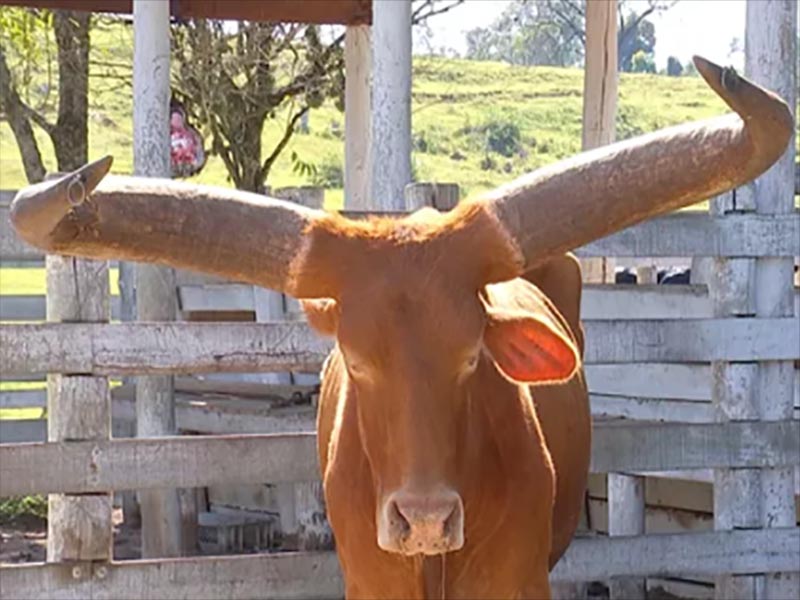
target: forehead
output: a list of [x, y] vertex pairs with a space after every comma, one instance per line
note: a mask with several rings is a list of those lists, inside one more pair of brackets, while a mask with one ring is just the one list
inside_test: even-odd
[[441, 350], [471, 342], [482, 329], [482, 312], [477, 293], [464, 283], [450, 270], [444, 258], [427, 251], [424, 256], [397, 248], [369, 257], [365, 252], [340, 296], [340, 338], [344, 343], [376, 345], [394, 344], [404, 341], [417, 344], [422, 343]]

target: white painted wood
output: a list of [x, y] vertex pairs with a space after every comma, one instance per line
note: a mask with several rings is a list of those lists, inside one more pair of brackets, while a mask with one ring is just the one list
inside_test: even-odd
[[[745, 72], [748, 77], [774, 91], [784, 98], [796, 118], [798, 94], [797, 45], [798, 6], [796, 0], [772, 0], [768, 2], [749, 2], [746, 8], [745, 44]], [[779, 258], [760, 258], [755, 261], [755, 277], [751, 280], [755, 298], [755, 314], [761, 318], [793, 316], [793, 257]], [[749, 496], [760, 516], [760, 525], [768, 529], [796, 524], [794, 470], [790, 468], [761, 470], [758, 485]], [[756, 214], [779, 221], [795, 211], [794, 194], [795, 144], [791, 143], [776, 164], [749, 186], [753, 192]], [[790, 361], [761, 362], [758, 366], [758, 375], [754, 382], [755, 400], [761, 418], [769, 421], [791, 419], [793, 410], [793, 367]], [[764, 575], [763, 589], [756, 589], [759, 598], [800, 598], [800, 561], [789, 572]], [[792, 239], [796, 249], [800, 235]]]
[[0, 583], [6, 597], [22, 600], [47, 598], [53, 600], [116, 600], [122, 598], [135, 598], [143, 600], [182, 600], [198, 598], [223, 598], [227, 600], [249, 600], [253, 598], [278, 598], [286, 600], [318, 600], [343, 597], [343, 587], [337, 557], [333, 552], [323, 553], [291, 553], [162, 560], [123, 561], [99, 565], [81, 564], [78, 578], [73, 577], [73, 567], [40, 564], [0, 568]]
[[[615, 125], [617, 98], [617, 8], [616, 2], [587, 2], [585, 20], [586, 47], [584, 72], [582, 150], [586, 151], [611, 143], [615, 140]], [[582, 258], [581, 267], [584, 281], [592, 283], [614, 281], [614, 261], [605, 258], [589, 259]]]
[[[0, 446], [0, 496], [63, 491], [67, 493], [91, 493], [110, 489], [155, 488], [168, 486], [195, 487], [212, 483], [303, 481], [317, 481], [315, 437], [312, 433], [285, 434], [204, 436], [113, 440], [109, 442], [78, 442]], [[591, 468], [593, 472], [642, 472], [723, 467], [749, 467], [796, 466], [800, 460], [800, 421], [777, 422], [734, 422], [715, 424], [646, 424], [626, 422], [596, 423], [593, 439]]]
[[591, 364], [584, 366], [588, 387], [591, 392], [597, 394], [638, 398], [653, 398], [676, 399], [700, 402], [711, 402], [711, 375], [709, 366], [701, 364], [648, 363], [635, 363], [631, 364]]
[[[134, 58], [133, 71], [134, 173], [139, 176], [171, 177], [169, 125], [170, 81], [170, 7], [168, 2], [152, 2], [145, 0], [133, 0]], [[142, 518], [142, 556], [181, 556], [180, 507], [176, 490], [148, 490], [139, 495]], [[175, 432], [175, 416], [172, 375], [140, 376], [137, 381], [137, 436], [142, 437], [169, 435]], [[176, 318], [175, 276], [173, 269], [147, 264], [137, 264], [135, 277], [137, 317], [141, 321], [168, 321]]]
[[345, 168], [344, 180], [345, 208], [357, 210], [367, 210], [371, 204], [369, 188], [370, 166], [370, 118], [371, 39], [370, 25], [354, 25], [346, 27], [345, 40]]
[[403, 212], [405, 205], [403, 192], [405, 185], [411, 181], [411, 34], [411, 0], [394, 0], [390, 2], [372, 0], [372, 107], [370, 157], [370, 208]]

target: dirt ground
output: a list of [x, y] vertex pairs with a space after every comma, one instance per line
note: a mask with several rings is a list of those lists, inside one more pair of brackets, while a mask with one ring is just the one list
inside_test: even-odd
[[[44, 562], [46, 557], [46, 545], [47, 525], [44, 519], [27, 515], [8, 522], [0, 522], [0, 564], [19, 564], [33, 562]], [[119, 560], [140, 558], [141, 554], [140, 530], [129, 527], [123, 522], [122, 510], [117, 508], [113, 512], [114, 534], [114, 558]]]

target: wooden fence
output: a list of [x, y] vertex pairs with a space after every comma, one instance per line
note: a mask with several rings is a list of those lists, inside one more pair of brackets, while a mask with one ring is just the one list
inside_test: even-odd
[[[585, 292], [582, 313], [586, 328], [586, 371], [596, 421], [592, 452], [592, 473], [622, 473], [711, 480], [711, 469], [791, 469], [800, 466], [800, 398], [795, 396], [795, 419], [719, 421], [712, 401], [712, 365], [724, 361], [797, 361], [800, 357], [800, 298], [794, 289], [794, 316], [721, 316], [717, 298], [707, 285], [588, 285]], [[177, 378], [178, 428], [227, 434], [143, 439], [112, 439], [107, 435], [47, 442], [44, 421], [30, 421], [27, 429], [18, 423], [0, 420], [0, 496], [40, 493], [73, 493], [75, 498], [117, 490], [197, 487], [238, 483], [317, 481], [313, 411], [293, 413], [290, 419], [271, 413], [222, 415], [187, 400], [202, 385], [190, 378]], [[44, 316], [44, 297], [3, 295], [0, 305], [0, 330], [0, 362], [3, 378], [17, 379], [49, 373], [118, 376], [130, 374], [314, 371], [320, 366], [331, 344], [313, 334], [304, 322], [237, 323], [38, 323]], [[296, 553], [113, 562], [110, 557], [0, 568], [0, 596], [11, 598], [115, 598], [258, 597], [305, 598], [342, 596], [338, 565], [333, 553]], [[800, 527], [577, 538], [551, 576], [558, 582], [622, 577], [715, 576], [798, 571]], [[800, 214], [796, 211], [786, 215], [681, 213], [644, 223], [579, 249], [581, 256], [648, 257], [797, 257], [800, 234]], [[258, 292], [249, 286], [182, 273], [179, 277], [179, 300], [182, 311], [258, 311]], [[19, 241], [10, 228], [4, 206], [0, 206], [0, 258], [16, 265], [42, 263], [42, 254]], [[46, 406], [44, 391], [0, 392], [0, 407]], [[106, 394], [105, 407], [116, 418], [132, 418], [131, 397], [117, 393], [113, 404]], [[800, 393], [800, 376], [794, 368], [795, 394]], [[112, 320], [118, 309], [111, 299]]]

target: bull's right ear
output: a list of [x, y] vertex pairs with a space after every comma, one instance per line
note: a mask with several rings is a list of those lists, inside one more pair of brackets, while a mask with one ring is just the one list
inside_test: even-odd
[[339, 316], [339, 310], [337, 302], [332, 299], [323, 298], [319, 299], [301, 299], [300, 303], [305, 313], [312, 328], [322, 335], [335, 336], [338, 328]]

